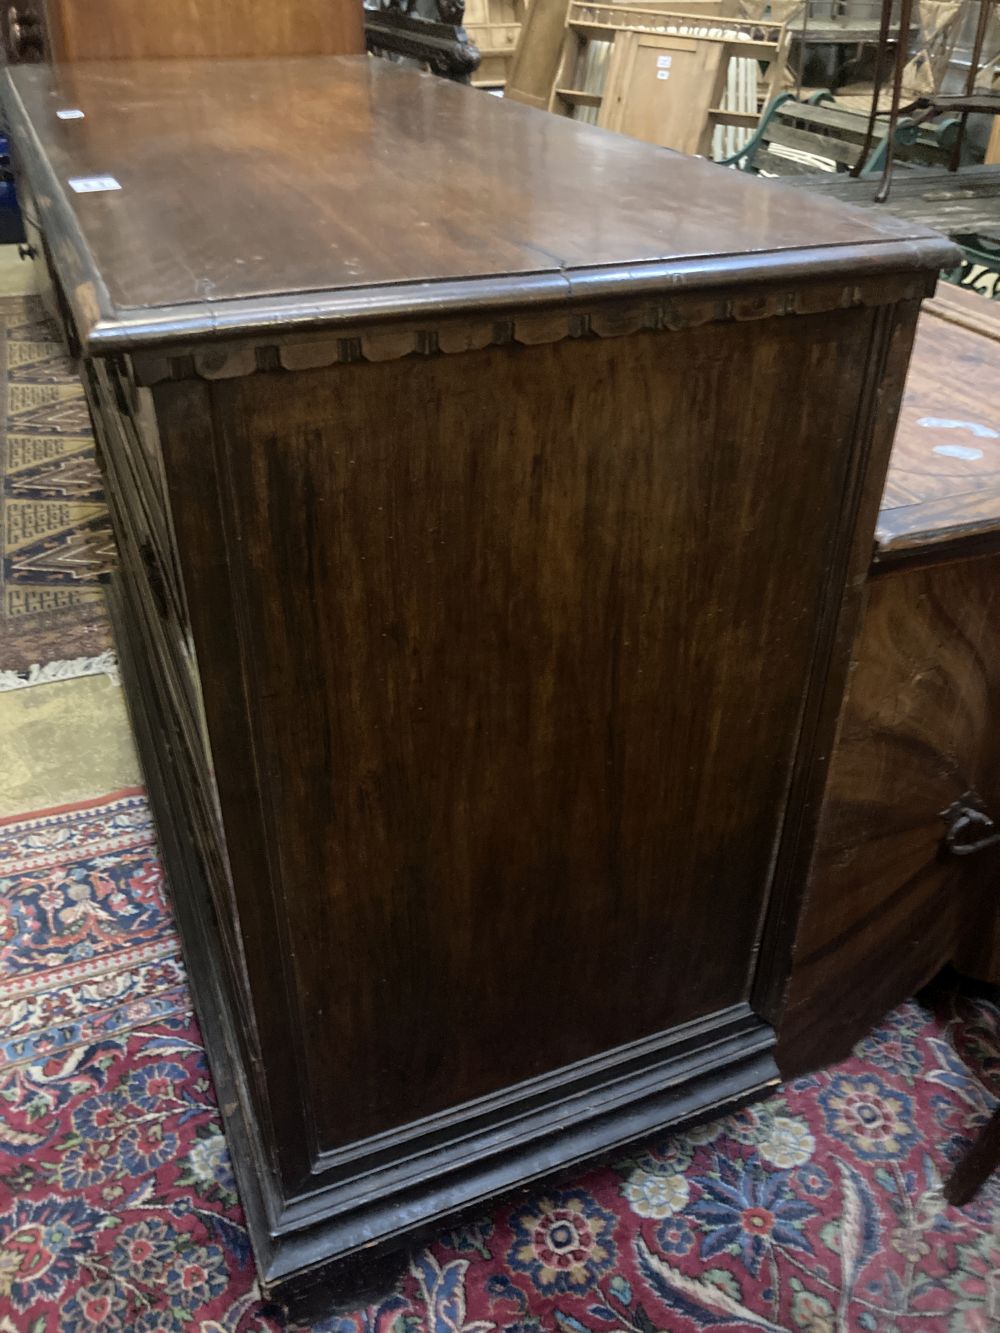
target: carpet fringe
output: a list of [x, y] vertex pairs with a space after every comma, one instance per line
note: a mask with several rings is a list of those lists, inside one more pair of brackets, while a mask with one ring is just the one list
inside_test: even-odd
[[105, 674], [117, 685], [119, 681], [118, 663], [116, 655], [112, 650], [107, 650], [97, 656], [53, 661], [43, 665], [35, 664], [23, 671], [0, 670], [0, 692], [15, 690], [52, 682], [96, 675]]

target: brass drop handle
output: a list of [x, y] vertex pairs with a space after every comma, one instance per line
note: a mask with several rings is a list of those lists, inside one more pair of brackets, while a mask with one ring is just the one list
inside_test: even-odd
[[948, 852], [957, 856], [968, 856], [1000, 844], [1000, 832], [995, 821], [985, 808], [982, 798], [971, 789], [940, 814], [946, 826], [944, 845]]

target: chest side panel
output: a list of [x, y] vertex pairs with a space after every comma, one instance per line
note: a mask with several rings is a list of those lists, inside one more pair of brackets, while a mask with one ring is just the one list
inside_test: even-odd
[[1000, 808], [1000, 759], [995, 740], [1000, 704], [1000, 558], [995, 555], [926, 568], [917, 566], [872, 579], [853, 675], [830, 772], [808, 891], [799, 929], [785, 1015], [778, 1034], [782, 1069], [789, 1076], [843, 1057], [867, 1029], [971, 945], [984, 919], [979, 905], [993, 904], [1000, 852], [989, 845], [971, 855], [948, 854], [944, 811], [970, 796], [995, 818]]
[[[280, 907], [293, 1004], [318, 1149], [327, 1150], [503, 1088], [745, 1000], [827, 587], [873, 315], [858, 311], [600, 342], [596, 340], [246, 378], [213, 387], [219, 477], [272, 881]], [[226, 686], [217, 662], [205, 696]]]

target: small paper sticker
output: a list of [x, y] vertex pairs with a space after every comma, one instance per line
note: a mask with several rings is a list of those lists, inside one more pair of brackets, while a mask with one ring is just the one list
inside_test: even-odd
[[657, 69], [669, 69], [672, 64], [672, 55], [662, 55], [657, 58]]
[[112, 176], [91, 176], [79, 178], [70, 178], [68, 182], [71, 189], [78, 193], [116, 191], [122, 188], [120, 182]]
[[658, 69], [657, 72], [657, 78], [660, 80], [665, 80], [669, 79], [670, 75], [670, 71], [665, 69]]
[[85, 114], [81, 109], [75, 108], [58, 109], [56, 115], [59, 120], [76, 120], [85, 118]]

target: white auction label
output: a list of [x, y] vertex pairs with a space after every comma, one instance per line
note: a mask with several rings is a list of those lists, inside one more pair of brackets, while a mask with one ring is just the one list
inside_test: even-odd
[[657, 68], [662, 69], [667, 69], [671, 67], [672, 63], [672, 55], [660, 55], [657, 59]]
[[59, 120], [76, 120], [85, 118], [85, 114], [81, 109], [75, 108], [58, 109], [56, 115]]
[[670, 75], [670, 71], [667, 69], [661, 69], [657, 71], [657, 80], [665, 80], [669, 79]]
[[120, 182], [112, 176], [90, 176], [92, 177], [70, 178], [68, 182], [71, 189], [78, 193], [116, 191], [122, 188]]

